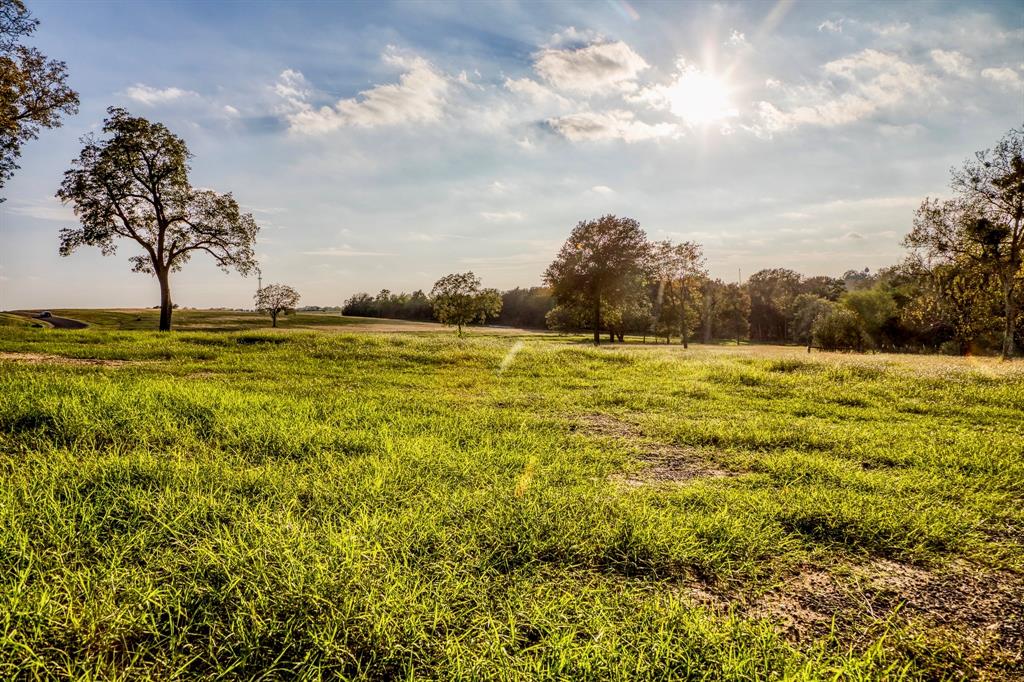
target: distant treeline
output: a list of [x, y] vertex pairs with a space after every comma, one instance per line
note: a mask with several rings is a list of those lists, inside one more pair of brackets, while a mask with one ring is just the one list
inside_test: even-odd
[[[403, 292], [396, 294], [384, 288], [376, 296], [366, 293], [355, 294], [346, 301], [342, 309], [343, 315], [422, 321], [430, 321], [435, 318], [430, 297], [420, 289], [410, 293]], [[491, 320], [492, 324], [533, 329], [547, 329], [545, 317], [555, 304], [549, 289], [542, 287], [512, 289], [501, 293], [502, 305], [500, 314]]]
[[[694, 283], [693, 304], [688, 314], [694, 339], [707, 343], [735, 340], [765, 343], [794, 343], [838, 349], [960, 353], [997, 351], [1001, 343], [1000, 297], [997, 285], [988, 287], [987, 293], [970, 289], [969, 300], [958, 300], [942, 273], [937, 273], [911, 258], [904, 263], [872, 273], [867, 270], [850, 270], [841, 277], [804, 276], [792, 270], [779, 268], [758, 271], [741, 284], [703, 277]], [[562, 315], [549, 288], [540, 286], [502, 291], [502, 310], [492, 324], [580, 333], [588, 329], [591, 321]], [[344, 315], [424, 321], [434, 320], [430, 297], [422, 291], [394, 293], [384, 289], [375, 296], [363, 292], [349, 297], [342, 309]], [[658, 307], [658, 286], [646, 287], [646, 304], [633, 306], [633, 313], [610, 319], [604, 326], [604, 332], [670, 340], [679, 334], [660, 327], [650, 312]], [[964, 325], [963, 316], [970, 309], [971, 325]]]

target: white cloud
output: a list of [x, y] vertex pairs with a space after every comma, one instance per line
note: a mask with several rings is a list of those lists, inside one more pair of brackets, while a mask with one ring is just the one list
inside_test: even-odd
[[147, 106], [151, 106], [162, 104], [189, 97], [199, 97], [198, 93], [188, 90], [181, 89], [176, 87], [170, 87], [161, 89], [138, 83], [126, 89], [123, 94], [128, 98]]
[[606, 195], [614, 194], [614, 190], [606, 185], [596, 185], [591, 188], [591, 191], [599, 194]]
[[521, 78], [519, 79], [506, 79], [504, 86], [511, 92], [527, 99], [532, 103], [539, 106], [551, 105], [561, 107], [569, 106], [569, 100], [545, 86], [530, 78]]
[[635, 119], [633, 112], [625, 110], [613, 110], [606, 112], [586, 112], [548, 119], [547, 123], [552, 129], [573, 142], [611, 140], [619, 139], [627, 142], [635, 142], [663, 138], [673, 138], [681, 135], [680, 127], [670, 123], [649, 124]]
[[788, 102], [781, 107], [773, 103], [762, 101], [757, 104], [759, 124], [752, 127], [757, 132], [772, 132], [807, 125], [832, 127], [844, 125], [867, 118], [879, 111], [896, 107], [911, 97], [920, 97], [933, 92], [940, 82], [919, 65], [911, 64], [892, 54], [867, 49], [852, 55], [830, 62], [823, 66], [825, 78], [820, 84], [786, 89]]
[[650, 67], [646, 61], [623, 42], [598, 43], [575, 49], [544, 49], [535, 57], [534, 68], [543, 79], [558, 89], [585, 94], [593, 94], [611, 91], [630, 91], [635, 89], [637, 74]]
[[961, 77], [968, 77], [971, 73], [970, 65], [972, 60], [968, 57], [960, 52], [937, 49], [933, 49], [929, 54], [934, 62], [944, 71], [949, 74]]
[[749, 47], [750, 43], [747, 40], [744, 33], [737, 30], [733, 29], [729, 38], [724, 44], [724, 45], [732, 47]]
[[554, 34], [544, 45], [544, 47], [551, 48], [579, 47], [594, 43], [603, 42], [604, 39], [602, 35], [589, 29], [580, 30], [572, 26]]
[[240, 114], [239, 110], [233, 106], [229, 105], [225, 105], [221, 108], [224, 115], [231, 118], [237, 118]]
[[841, 33], [843, 29], [844, 18], [837, 20], [826, 20], [819, 24], [818, 29], [819, 32]]
[[998, 68], [986, 68], [981, 71], [981, 76], [1009, 89], [1016, 89], [1022, 85], [1022, 80], [1020, 76], [1014, 69], [1006, 67]]
[[489, 222], [501, 223], [502, 222], [520, 222], [524, 220], [525, 216], [522, 212], [516, 211], [508, 211], [504, 212], [481, 212], [480, 215], [483, 219]]
[[307, 134], [321, 134], [346, 126], [370, 127], [399, 125], [409, 123], [432, 123], [440, 120], [444, 112], [445, 97], [450, 87], [450, 79], [421, 57], [400, 54], [392, 47], [383, 55], [386, 63], [404, 69], [397, 83], [378, 85], [359, 93], [357, 97], [339, 100], [335, 105], [315, 108], [308, 102], [312, 94], [303, 75], [290, 69], [282, 73], [274, 90], [284, 102], [288, 110], [286, 114], [291, 130]]

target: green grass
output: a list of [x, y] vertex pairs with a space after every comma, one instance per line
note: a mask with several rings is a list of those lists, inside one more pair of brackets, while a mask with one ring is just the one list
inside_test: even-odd
[[[179, 330], [234, 331], [259, 327], [271, 327], [270, 317], [252, 312], [224, 310], [175, 310], [172, 317], [174, 328]], [[78, 320], [103, 329], [122, 330], [157, 330], [159, 322], [159, 309], [51, 309], [55, 316]], [[281, 316], [278, 320], [278, 328], [315, 328], [341, 326], [357, 324], [404, 324], [400, 321], [371, 318], [349, 317], [338, 314], [309, 312]], [[8, 313], [0, 313], [0, 326], [4, 317], [22, 319]]]
[[[1004, 643], [979, 648], [869, 592], [863, 608], [843, 602], [836, 627], [794, 639], [773, 616], [751, 607], [810, 569], [841, 574], [852, 566], [897, 564], [937, 575], [964, 570], [1018, 586], [1024, 569], [1024, 373], [1014, 365], [941, 358], [831, 356], [776, 350], [634, 346], [594, 349], [569, 338], [249, 331], [154, 333], [92, 329], [76, 331], [0, 328], [0, 666], [0, 678], [63, 677], [79, 678], [614, 679], [925, 679], [1022, 674]], [[651, 442], [694, 454], [735, 475], [660, 486], [623, 486], [615, 475], [642, 472]], [[95, 313], [86, 321], [111, 327], [132, 323], [116, 313]], [[48, 356], [125, 362], [105, 365], [46, 360]], [[32, 353], [33, 363], [10, 360], [10, 353]], [[521, 350], [501, 369], [514, 343]], [[588, 427], [599, 417], [611, 430]]]
[[33, 327], [33, 321], [23, 316], [0, 312], [0, 327]]

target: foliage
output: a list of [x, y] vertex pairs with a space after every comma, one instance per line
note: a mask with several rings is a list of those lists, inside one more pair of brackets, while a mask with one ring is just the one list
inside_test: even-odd
[[824, 350], [832, 351], [839, 350], [851, 350], [862, 351], [871, 344], [871, 339], [865, 331], [863, 321], [855, 311], [843, 306], [832, 306], [828, 312], [817, 317], [812, 325], [812, 333], [814, 344]]
[[943, 200], [926, 198], [916, 213], [912, 230], [903, 242], [927, 260], [950, 264], [969, 258], [1001, 282], [1003, 298], [1003, 331], [1002, 354], [1005, 359], [1016, 354], [1016, 342], [1019, 288], [1024, 262], [1024, 130], [1013, 129], [991, 149], [981, 151], [952, 174], [953, 199]]
[[800, 291], [801, 275], [792, 270], [781, 268], [760, 270], [752, 275], [747, 283], [751, 303], [750, 322], [753, 339], [763, 341], [787, 341], [790, 337], [790, 325], [795, 301]]
[[184, 141], [161, 124], [130, 115], [126, 110], [111, 106], [103, 126], [104, 139], [86, 135], [80, 155], [65, 174], [57, 196], [63, 202], [72, 204], [80, 225], [60, 230], [60, 253], [66, 257], [82, 246], [96, 246], [106, 255], [115, 253], [119, 239], [134, 241], [143, 252], [130, 258], [135, 272], [153, 274], [158, 280], [161, 292], [160, 331], [170, 330], [172, 305], [169, 278], [197, 253], [207, 253], [224, 272], [232, 268], [245, 275], [257, 266], [253, 249], [258, 227], [250, 214], [242, 213], [232, 195], [192, 187], [188, 178], [190, 153]]
[[257, 311], [269, 314], [272, 320], [272, 326], [277, 328], [277, 319], [279, 314], [287, 314], [295, 309], [300, 299], [299, 293], [292, 287], [282, 284], [270, 284], [258, 290], [254, 297]]
[[38, 50], [21, 44], [21, 40], [31, 35], [38, 25], [21, 0], [1, 0], [0, 5], [0, 191], [17, 168], [23, 144], [38, 137], [41, 128], [56, 128], [62, 124], [62, 117], [78, 113], [79, 96], [67, 83], [67, 68], [65, 62], [49, 59]]
[[654, 303], [655, 330], [669, 341], [674, 332], [678, 332], [682, 345], [687, 348], [691, 331], [699, 322], [700, 284], [706, 277], [705, 263], [701, 246], [693, 242], [684, 242], [677, 244], [667, 241], [653, 243], [651, 250], [653, 281], [658, 288]]
[[463, 326], [476, 322], [485, 324], [488, 317], [495, 317], [501, 312], [502, 298], [496, 289], [480, 289], [481, 280], [471, 272], [450, 274], [443, 277], [435, 283], [430, 296], [435, 317], [443, 324], [456, 326], [460, 337], [463, 332]]
[[549, 289], [545, 287], [517, 288], [502, 292], [502, 305], [501, 312], [496, 320], [499, 324], [522, 328], [542, 329], [546, 328], [545, 318], [548, 313], [554, 306], [554, 300]]
[[704, 343], [710, 343], [713, 339], [744, 340], [749, 337], [749, 323], [751, 304], [747, 287], [734, 283], [726, 283], [721, 280], [709, 280], [703, 283], [702, 327], [704, 331]]
[[598, 219], [579, 222], [545, 272], [545, 282], [560, 305], [588, 311], [595, 345], [600, 342], [603, 312], [623, 306], [649, 271], [649, 245], [645, 234], [635, 219], [606, 215]]
[[834, 307], [833, 303], [827, 299], [811, 293], [803, 293], [796, 297], [793, 306], [794, 311], [791, 329], [793, 341], [803, 344], [811, 345], [813, 340], [813, 329], [815, 324], [820, 317], [829, 315]]
[[403, 292], [396, 294], [387, 289], [383, 289], [375, 296], [365, 293], [359, 293], [355, 294], [345, 301], [342, 311], [344, 315], [379, 318], [400, 319], [418, 321], [430, 321], [434, 319], [430, 298], [421, 290], [417, 290], [410, 294]]
[[889, 330], [897, 323], [898, 311], [895, 301], [888, 287], [881, 285], [877, 285], [869, 289], [861, 289], [846, 293], [841, 299], [841, 304], [855, 312], [860, 320], [862, 329], [872, 341], [872, 345], [879, 348], [892, 349], [895, 345], [890, 337]]

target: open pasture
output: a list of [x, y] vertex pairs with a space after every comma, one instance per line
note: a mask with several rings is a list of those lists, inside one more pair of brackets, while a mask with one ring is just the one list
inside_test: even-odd
[[0, 337], [0, 677], [470, 679], [1015, 678], [1024, 669], [1024, 369], [989, 359], [811, 354], [792, 348], [643, 346], [588, 347], [572, 336], [334, 333], [294, 330], [189, 331], [185, 310], [177, 334], [119, 331], [121, 312], [81, 332], [3, 326]]

